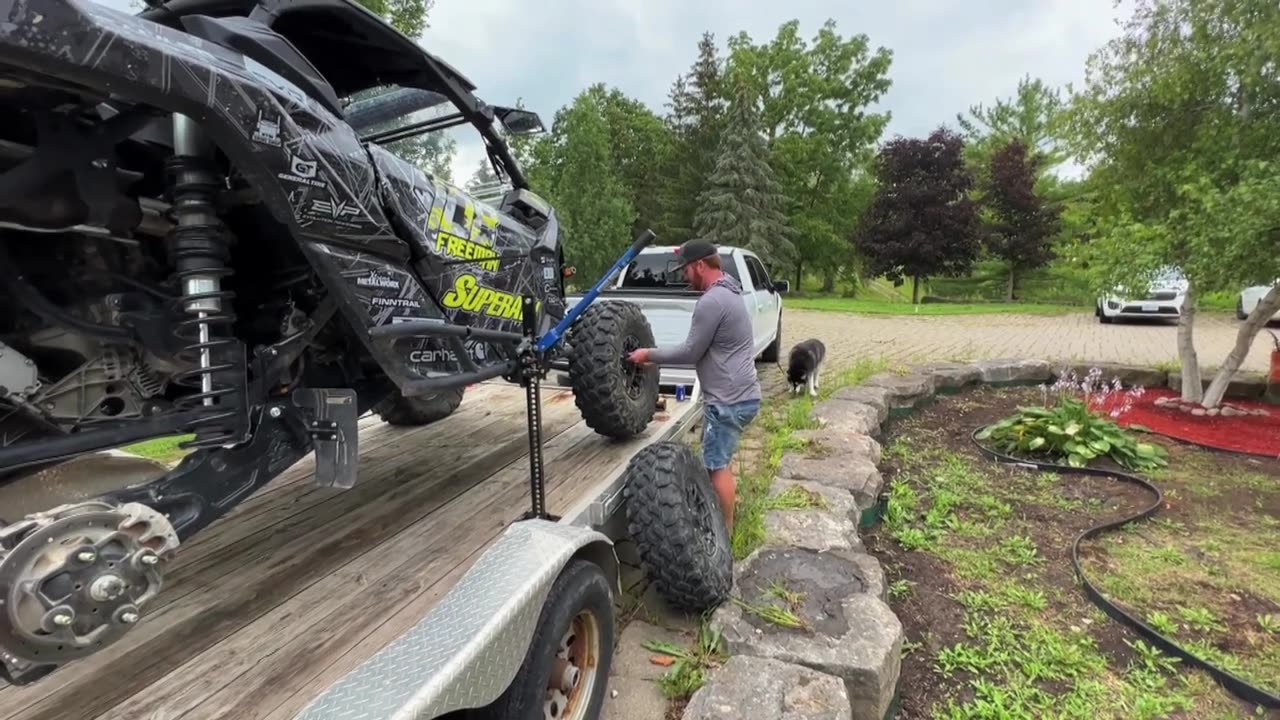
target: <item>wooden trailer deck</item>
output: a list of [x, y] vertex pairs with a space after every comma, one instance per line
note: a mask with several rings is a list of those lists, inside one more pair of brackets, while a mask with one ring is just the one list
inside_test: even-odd
[[[181, 547], [166, 571], [166, 584], [141, 621], [124, 639], [94, 656], [66, 666], [33, 686], [0, 688], [0, 719], [14, 720], [288, 720], [328, 686], [417, 623], [463, 575], [502, 530], [529, 508], [527, 443], [523, 389], [495, 381], [472, 387], [454, 416], [421, 429], [392, 428], [371, 417], [361, 419], [361, 474], [355, 487], [347, 491], [313, 486], [313, 458], [305, 458], [224, 518]], [[644, 436], [625, 443], [612, 442], [585, 427], [568, 389], [543, 386], [543, 414], [549, 512], [567, 514], [618, 472], [638, 449], [681, 428], [689, 419], [694, 403], [668, 400]]]

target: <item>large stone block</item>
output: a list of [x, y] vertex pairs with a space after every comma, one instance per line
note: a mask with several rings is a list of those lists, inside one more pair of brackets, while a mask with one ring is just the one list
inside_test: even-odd
[[810, 415], [818, 423], [819, 427], [842, 433], [872, 435], [879, 432], [881, 421], [876, 409], [861, 403], [836, 400], [828, 400], [815, 404]]
[[869, 435], [838, 432], [823, 428], [794, 431], [793, 435], [807, 442], [804, 454], [809, 457], [820, 458], [834, 455], [853, 456], [861, 457], [874, 464], [878, 464], [882, 457], [882, 445]]
[[[1261, 398], [1267, 390], [1267, 383], [1266, 376], [1260, 373], [1238, 372], [1232, 377], [1224, 397], [1242, 399], [1252, 399]], [[1169, 373], [1167, 386], [1179, 394], [1182, 390], [1182, 380], [1181, 371]], [[1202, 388], [1207, 390], [1216, 373], [1205, 371], [1202, 375]]]
[[954, 392], [978, 383], [982, 380], [982, 373], [975, 365], [944, 362], [927, 364], [916, 368], [916, 372], [930, 376], [933, 380], [935, 392]]
[[841, 678], [798, 665], [765, 658], [736, 655], [712, 673], [708, 682], [693, 695], [683, 713], [684, 720], [853, 720], [854, 716], [847, 689]]
[[1042, 360], [993, 359], [976, 361], [974, 365], [981, 374], [982, 382], [991, 384], [1008, 383], [1031, 383], [1048, 382], [1053, 378], [1054, 374], [1049, 363]]
[[749, 655], [802, 665], [840, 678], [845, 682], [855, 718], [869, 720], [883, 718], [891, 702], [900, 672], [903, 626], [882, 598], [883, 576], [879, 578], [880, 589], [874, 588], [865, 568], [840, 551], [820, 553], [796, 549], [785, 550], [765, 549], [751, 555], [739, 570], [734, 592], [753, 608], [765, 602], [779, 603], [773, 590], [781, 586], [791, 596], [792, 610], [805, 626], [793, 629], [768, 622], [734, 602], [719, 607], [713, 617], [713, 624], [720, 628], [728, 650], [735, 655]]
[[1083, 380], [1094, 367], [1101, 371], [1100, 381], [1109, 384], [1117, 379], [1126, 387], [1141, 387], [1145, 388], [1162, 387], [1167, 384], [1169, 375], [1167, 372], [1141, 366], [1112, 363], [1078, 363], [1059, 368], [1055, 373], [1055, 378], [1064, 376], [1073, 372], [1078, 380]]
[[766, 512], [764, 520], [765, 538], [762, 547], [793, 547], [817, 551], [838, 550], [862, 550], [862, 544], [857, 532], [860, 513], [853, 496], [846, 491], [815, 484], [776, 478], [769, 497], [776, 499], [785, 494], [793, 498], [799, 497], [812, 505], [805, 507], [776, 507]]
[[932, 376], [927, 374], [911, 373], [901, 375], [894, 373], [879, 373], [866, 379], [862, 384], [866, 386], [886, 388], [889, 392], [888, 399], [891, 408], [910, 408], [918, 405], [934, 395], [934, 381]]
[[832, 454], [820, 457], [808, 457], [794, 453], [787, 453], [781, 460], [777, 472], [779, 478], [809, 482], [844, 490], [851, 494], [860, 509], [866, 509], [874, 504], [883, 487], [883, 479], [876, 464], [862, 456], [856, 455]]
[[892, 391], [888, 388], [864, 385], [843, 388], [833, 393], [831, 399], [868, 405], [876, 410], [879, 423], [883, 423], [888, 417], [891, 404], [890, 396]]

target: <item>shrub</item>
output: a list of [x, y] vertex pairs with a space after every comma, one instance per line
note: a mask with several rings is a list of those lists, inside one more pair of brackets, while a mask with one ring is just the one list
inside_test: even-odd
[[[1138, 441], [1133, 433], [1122, 428], [1111, 419], [1122, 415], [1143, 392], [1142, 388], [1135, 388], [1122, 395], [1119, 381], [1109, 385], [1099, 383], [1102, 372], [1094, 367], [1083, 381], [1077, 381], [1073, 373], [1062, 377], [1052, 386], [1041, 386], [1044, 407], [1021, 407], [1016, 414], [984, 429], [975, 437], [980, 440], [989, 440], [997, 450], [1016, 457], [1041, 456], [1052, 462], [1064, 462], [1071, 467], [1084, 467], [1099, 457], [1108, 457], [1123, 467], [1138, 471], [1148, 471], [1166, 466], [1167, 452], [1157, 444]], [[1112, 407], [1107, 418], [1099, 410], [1103, 407]], [[1145, 431], [1139, 425], [1132, 430]]]

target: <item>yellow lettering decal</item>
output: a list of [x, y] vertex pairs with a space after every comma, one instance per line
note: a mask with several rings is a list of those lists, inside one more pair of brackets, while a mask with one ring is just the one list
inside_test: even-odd
[[[522, 299], [516, 295], [481, 286], [473, 275], [465, 274], [455, 278], [454, 287], [443, 296], [442, 302], [447, 308], [476, 313], [480, 312], [491, 317], [508, 320], [521, 320], [523, 315], [522, 310]], [[535, 309], [540, 310], [542, 302], [536, 302]]]

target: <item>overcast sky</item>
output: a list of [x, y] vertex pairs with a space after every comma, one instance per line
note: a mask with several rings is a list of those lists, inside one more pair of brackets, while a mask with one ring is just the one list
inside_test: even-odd
[[[661, 114], [672, 80], [691, 66], [702, 31], [711, 31], [723, 53], [727, 37], [744, 30], [757, 42], [769, 41], [783, 22], [798, 18], [802, 37], [811, 38], [826, 19], [833, 18], [842, 37], [865, 32], [873, 47], [883, 45], [893, 51], [892, 86], [880, 105], [893, 113], [886, 135], [924, 135], [940, 123], [955, 125], [955, 115], [973, 105], [1013, 95], [1019, 78], [1028, 73], [1056, 86], [1083, 79], [1086, 56], [1118, 32], [1113, 0], [906, 0], [878, 6], [846, 0], [707, 0], [697, 3], [674, 0], [543, 0], [534, 4], [509, 0], [436, 0], [422, 44], [470, 77], [482, 98], [493, 104], [513, 104], [519, 97], [549, 125], [556, 110], [594, 81], [613, 85]], [[454, 166], [454, 182], [464, 183], [483, 157], [473, 130], [454, 130], [460, 147]], [[131, 0], [99, 0], [125, 10]]]

